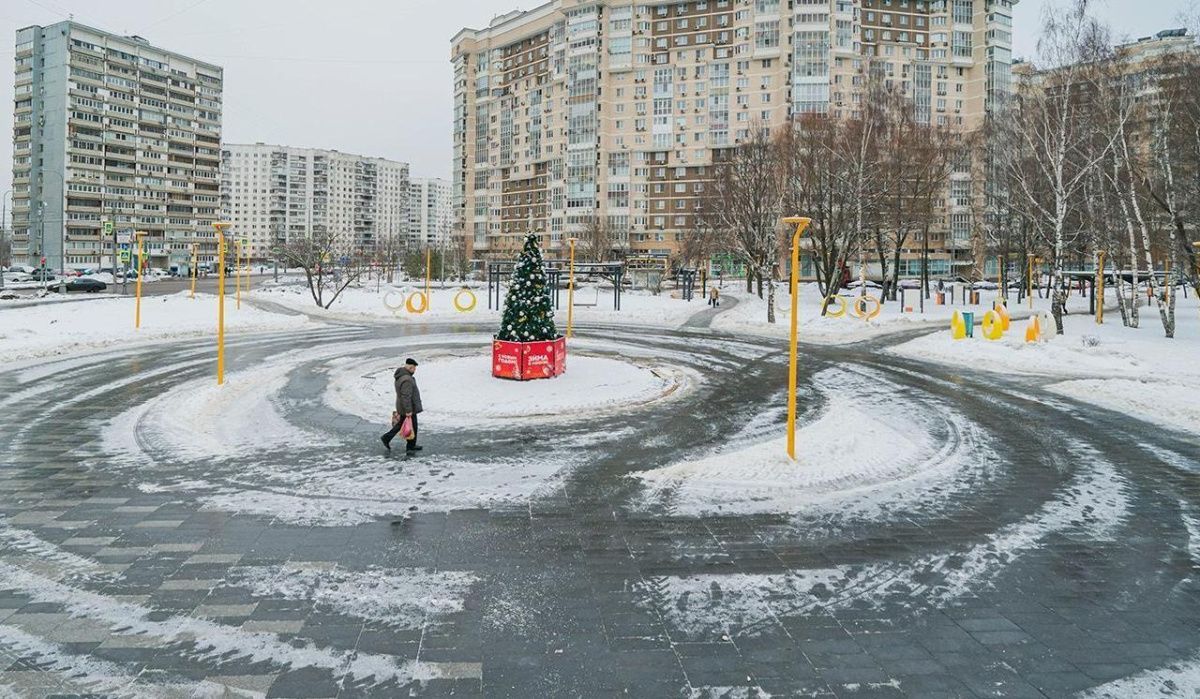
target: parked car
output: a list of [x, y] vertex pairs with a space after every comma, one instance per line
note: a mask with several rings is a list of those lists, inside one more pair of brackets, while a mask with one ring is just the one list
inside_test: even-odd
[[899, 288], [906, 289], [919, 289], [921, 286], [921, 279], [901, 279], [898, 283]]
[[22, 284], [32, 282], [33, 278], [29, 273], [22, 271], [9, 271], [3, 273], [3, 277], [6, 284]]
[[40, 282], [46, 281], [49, 282], [57, 281], [58, 275], [52, 271], [47, 269], [36, 269], [31, 274], [32, 280]]
[[998, 284], [994, 282], [985, 280], [983, 280], [972, 283], [972, 289], [977, 290], [995, 290], [999, 288]]
[[96, 293], [105, 290], [108, 285], [97, 279], [89, 277], [78, 277], [66, 282], [66, 288], [68, 292], [77, 291], [91, 293]]

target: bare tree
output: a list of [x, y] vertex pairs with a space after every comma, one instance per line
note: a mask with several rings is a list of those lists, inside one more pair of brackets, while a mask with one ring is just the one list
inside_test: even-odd
[[289, 267], [294, 266], [303, 269], [314, 304], [328, 309], [347, 287], [360, 280], [369, 268], [369, 255], [353, 247], [344, 236], [327, 229], [319, 228], [310, 235], [289, 240], [280, 247], [280, 259]]
[[603, 217], [595, 215], [586, 222], [577, 239], [576, 250], [576, 257], [577, 261], [589, 263], [601, 263], [610, 261], [623, 249], [628, 238], [627, 231], [619, 230]]
[[[846, 149], [853, 148], [854, 138], [848, 136], [844, 122], [817, 115], [804, 116], [786, 135], [783, 144], [786, 172], [784, 202], [786, 210], [811, 218], [812, 222], [805, 237], [811, 251], [819, 289], [826, 300], [840, 288], [842, 270], [850, 256], [855, 255], [862, 240], [856, 233], [855, 222], [856, 212], [847, 183], [854, 177], [848, 169], [849, 158], [845, 157]], [[824, 314], [828, 304], [821, 306]]]
[[[756, 124], [747, 140], [722, 152], [714, 168], [713, 191], [714, 204], [710, 210], [712, 223], [717, 230], [729, 232], [737, 250], [746, 259], [749, 269], [760, 279], [776, 279], [780, 244], [784, 168], [780, 149], [766, 126]], [[770, 282], [767, 286], [767, 323], [775, 323], [775, 286]]]
[[1103, 158], [1107, 148], [1097, 153], [1087, 123], [1090, 112], [1082, 87], [1087, 78], [1086, 72], [1095, 58], [1089, 52], [1099, 28], [1087, 12], [1088, 0], [1075, 0], [1068, 8], [1049, 6], [1045, 9], [1043, 35], [1039, 43], [1039, 51], [1046, 68], [1018, 92], [1015, 108], [1008, 113], [1008, 123], [1014, 131], [1013, 141], [1020, 144], [1032, 162], [1032, 168], [1014, 168], [1010, 173], [1031, 219], [1048, 240], [1052, 267], [1052, 311], [1058, 335], [1063, 333], [1063, 318], [1068, 292], [1064, 271], [1065, 257], [1078, 234], [1080, 195], [1089, 173]]

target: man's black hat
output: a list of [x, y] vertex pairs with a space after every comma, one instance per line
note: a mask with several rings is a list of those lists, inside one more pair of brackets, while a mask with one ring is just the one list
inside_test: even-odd
[[415, 367], [418, 366], [418, 362], [414, 359], [410, 357], [405, 360], [405, 364], [408, 365]]

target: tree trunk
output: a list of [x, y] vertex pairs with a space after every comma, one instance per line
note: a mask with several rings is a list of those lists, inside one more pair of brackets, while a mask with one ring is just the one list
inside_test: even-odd
[[[774, 280], [776, 276], [773, 269], [770, 281], [767, 285], [767, 322], [773, 325], [776, 321], [776, 290]], [[760, 268], [759, 273], [760, 286], [762, 280], [763, 274]], [[793, 298], [790, 303], [795, 303], [797, 299]]]

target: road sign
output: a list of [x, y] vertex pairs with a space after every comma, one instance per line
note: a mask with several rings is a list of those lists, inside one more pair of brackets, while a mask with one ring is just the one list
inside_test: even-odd
[[129, 244], [132, 240], [132, 232], [127, 230], [117, 232], [117, 237], [118, 243], [123, 244]]
[[119, 256], [121, 263], [128, 263], [130, 260], [130, 252], [127, 247], [119, 251]]
[[114, 223], [111, 221], [105, 221], [103, 224], [103, 229], [105, 234], [108, 235], [112, 234], [114, 227]]
[[128, 251], [130, 247], [130, 243], [128, 242], [120, 242], [119, 245], [120, 250], [124, 251]]

